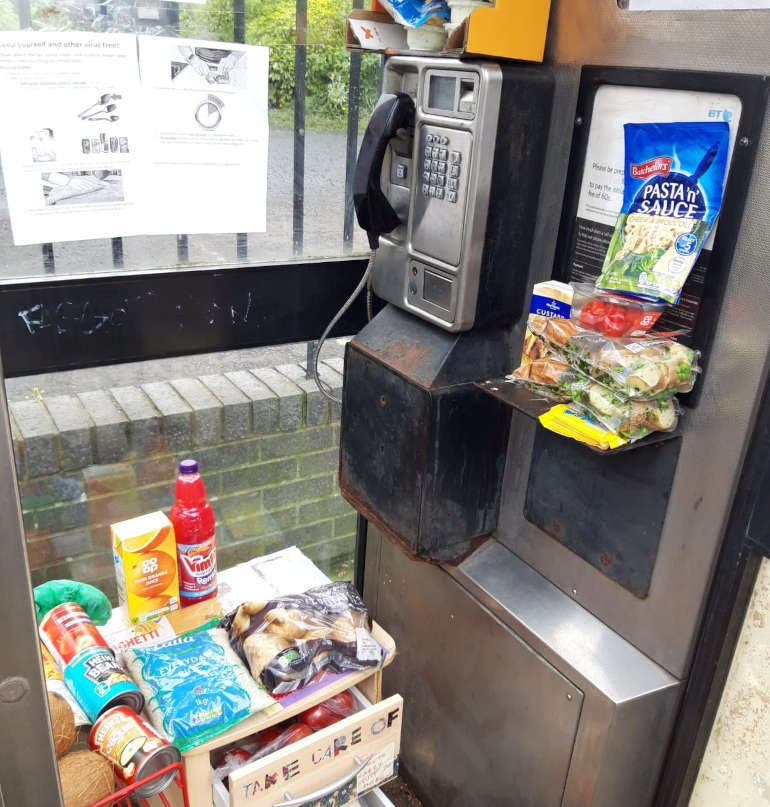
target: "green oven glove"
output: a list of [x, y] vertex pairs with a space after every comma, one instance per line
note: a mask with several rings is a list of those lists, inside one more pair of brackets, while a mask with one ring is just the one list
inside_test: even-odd
[[105, 625], [112, 615], [112, 606], [108, 598], [102, 591], [91, 585], [71, 580], [53, 580], [37, 586], [33, 590], [38, 623], [51, 609], [62, 603], [73, 602], [81, 606], [96, 625]]

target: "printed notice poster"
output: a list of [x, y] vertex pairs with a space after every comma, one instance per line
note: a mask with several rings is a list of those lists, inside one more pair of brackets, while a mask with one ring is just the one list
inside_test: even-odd
[[16, 245], [145, 234], [260, 232], [266, 228], [267, 106], [268, 50], [264, 48], [117, 34], [0, 32], [0, 89], [9, 111], [0, 127], [0, 151], [14, 241]]
[[123, 35], [45, 34], [20, 32], [0, 34], [0, 87], [6, 110], [0, 130], [0, 151], [15, 245], [139, 233], [138, 220], [142, 178], [137, 167], [139, 100], [139, 78], [136, 51], [136, 37]]
[[268, 147], [267, 92], [268, 48], [180, 40], [175, 38], [142, 36], [139, 40], [139, 63], [143, 96], [143, 121], [149, 144], [146, 165], [148, 185], [152, 191], [146, 202], [146, 210], [164, 233], [265, 232], [266, 226], [267, 155]]
[[[741, 102], [736, 96], [652, 88], [606, 85], [599, 88], [595, 96], [577, 213], [569, 256], [569, 280], [594, 282], [600, 273], [623, 199], [625, 147], [624, 123], [658, 123], [688, 121], [727, 121], [731, 127], [728, 163], [732, 155], [741, 112]], [[715, 232], [716, 225], [683, 288], [680, 302], [675, 306], [669, 306], [659, 321], [658, 330], [680, 331], [685, 338], [691, 334], [696, 320]]]

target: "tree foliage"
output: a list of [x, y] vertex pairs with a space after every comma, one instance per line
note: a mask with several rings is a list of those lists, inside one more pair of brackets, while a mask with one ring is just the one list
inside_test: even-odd
[[[340, 118], [347, 112], [348, 97], [349, 55], [344, 48], [345, 18], [351, 7], [350, 0], [307, 0], [306, 66], [307, 105], [309, 110]], [[270, 47], [269, 99], [270, 107], [278, 110], [293, 104], [295, 86], [294, 75], [296, 39], [296, 0], [246, 0], [246, 43]], [[205, 37], [222, 41], [232, 41], [234, 28], [232, 0], [208, 0], [204, 10], [194, 7], [185, 10], [180, 21], [180, 34], [189, 37]], [[361, 85], [364, 107], [375, 91], [378, 66], [376, 59], [363, 60]]]

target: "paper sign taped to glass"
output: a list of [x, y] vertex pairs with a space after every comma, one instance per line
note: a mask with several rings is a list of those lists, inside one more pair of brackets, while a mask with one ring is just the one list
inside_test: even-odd
[[8, 111], [0, 132], [0, 152], [15, 245], [151, 234], [265, 232], [266, 224], [268, 130], [267, 107], [268, 48], [242, 45], [135, 35], [20, 31], [0, 33], [0, 88]]

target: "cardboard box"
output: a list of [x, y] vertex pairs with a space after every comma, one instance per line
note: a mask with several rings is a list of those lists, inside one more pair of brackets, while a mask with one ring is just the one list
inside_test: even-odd
[[124, 610], [128, 622], [132, 624], [153, 619], [180, 608], [176, 544], [173, 525], [161, 511], [110, 525], [119, 601]]
[[[551, 0], [496, 0], [494, 6], [476, 9], [451, 34], [443, 51], [432, 51], [427, 55], [444, 56], [486, 56], [537, 62], [543, 62]], [[391, 55], [398, 53], [418, 53], [406, 49], [406, 38], [403, 28], [388, 15], [380, 12], [357, 9], [349, 13], [346, 29], [346, 45], [349, 50], [382, 52]]]

